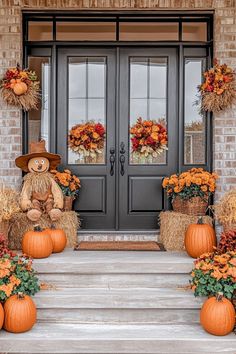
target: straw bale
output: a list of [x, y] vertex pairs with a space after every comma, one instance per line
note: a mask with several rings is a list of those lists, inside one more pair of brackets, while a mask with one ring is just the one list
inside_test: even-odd
[[[182, 251], [185, 249], [184, 244], [184, 237], [188, 226], [193, 223], [197, 223], [198, 219], [198, 216], [189, 215], [175, 212], [171, 211], [165, 211], [160, 213], [159, 219], [160, 227], [160, 241], [164, 246], [166, 250], [173, 251]], [[211, 217], [207, 216], [203, 216], [203, 222], [212, 225], [213, 221]]]

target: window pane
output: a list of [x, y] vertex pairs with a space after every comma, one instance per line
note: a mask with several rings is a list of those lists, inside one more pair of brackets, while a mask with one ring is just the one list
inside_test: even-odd
[[105, 92], [105, 74], [106, 76], [105, 70], [106, 68], [104, 64], [104, 58], [93, 58], [88, 60], [88, 95], [89, 97], [104, 98]]
[[69, 80], [70, 83], [69, 88], [69, 95], [70, 99], [75, 98], [81, 98], [86, 97], [86, 58], [80, 57], [82, 58], [70, 58]]
[[[68, 159], [68, 164], [104, 164], [105, 160], [105, 138], [100, 139], [100, 134], [106, 124], [106, 58], [102, 57], [70, 57], [68, 64], [69, 68], [68, 97], [68, 132], [69, 136]], [[99, 126], [96, 134], [92, 134], [97, 123]], [[91, 125], [88, 127], [80, 127], [87, 123]], [[74, 140], [73, 144], [70, 143], [72, 134]], [[76, 134], [76, 140], [74, 138]]]
[[166, 98], [166, 93], [167, 65], [167, 60], [164, 58], [151, 58], [150, 61], [150, 97], [153, 98]]
[[42, 41], [53, 40], [53, 24], [52, 22], [42, 21], [43, 22], [35, 21], [29, 21], [28, 26], [28, 40], [31, 41]]
[[130, 97], [133, 98], [147, 98], [147, 92], [148, 92], [147, 88], [148, 68], [148, 59], [138, 58], [131, 58], [132, 64], [130, 68]]
[[89, 41], [116, 40], [116, 23], [110, 22], [57, 22], [56, 27], [56, 40], [85, 40]]
[[[164, 138], [163, 133], [166, 128], [166, 96], [167, 74], [167, 59], [165, 58], [153, 57], [155, 58], [130, 58], [130, 93], [129, 97], [130, 103], [130, 129], [137, 131], [134, 133], [130, 131], [130, 164], [166, 164], [166, 151], [160, 151], [157, 139], [163, 140]], [[144, 123], [147, 128], [143, 129], [137, 119], [142, 118], [142, 125], [144, 121], [151, 121]]]
[[185, 94], [184, 117], [185, 134], [184, 163], [187, 164], [205, 164], [205, 133], [206, 129], [205, 120], [205, 115], [202, 115], [199, 111], [199, 106], [195, 105], [198, 98], [198, 94], [197, 87], [201, 82], [202, 78], [202, 73], [204, 69], [204, 59], [185, 59]]
[[178, 23], [166, 23], [148, 22], [150, 23], [134, 22], [130, 23], [126, 22], [120, 22], [119, 29], [119, 39], [123, 41], [138, 41], [143, 40], [147, 41], [174, 40], [178, 40], [178, 30], [179, 26]]
[[182, 25], [182, 32], [183, 30], [182, 36], [182, 40], [187, 41], [207, 41], [207, 23], [205, 22], [194, 22], [196, 23], [183, 22]]
[[28, 114], [28, 142], [37, 141], [41, 139], [45, 139], [47, 149], [49, 149], [50, 125], [49, 116], [50, 118], [50, 72], [51, 68], [50, 63], [50, 57], [28, 57], [28, 66], [30, 70], [35, 70], [39, 81], [41, 86], [40, 88], [42, 95], [40, 105], [38, 110], [30, 110]]

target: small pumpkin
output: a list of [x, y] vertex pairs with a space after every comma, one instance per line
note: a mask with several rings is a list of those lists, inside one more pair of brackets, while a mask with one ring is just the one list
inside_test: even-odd
[[6, 331], [16, 333], [20, 333], [28, 331], [33, 327], [36, 322], [37, 313], [36, 311], [36, 307], [31, 297], [22, 293], [18, 293], [17, 295], [13, 295], [7, 299], [4, 305], [5, 317], [3, 326]]
[[229, 300], [224, 297], [222, 293], [220, 293], [215, 296], [217, 297], [212, 297], [205, 301], [202, 307], [200, 314], [200, 322], [204, 329], [211, 334], [219, 336], [223, 336], [229, 334], [233, 329], [235, 325], [235, 310], [233, 304]]
[[33, 231], [29, 231], [24, 234], [22, 242], [22, 248], [23, 252], [31, 257], [36, 258], [46, 258], [50, 256], [52, 252], [53, 248], [53, 243], [50, 235], [48, 231], [44, 230], [41, 229], [39, 225], [36, 225]]
[[14, 93], [19, 96], [20, 95], [24, 94], [27, 90], [28, 89], [27, 85], [23, 82], [19, 82], [15, 84], [14, 83], [13, 89]]
[[212, 252], [214, 248], [216, 245], [216, 237], [215, 232], [212, 226], [203, 223], [203, 219], [199, 217], [197, 224], [190, 224], [186, 230], [184, 244], [185, 242], [185, 248], [189, 256], [194, 257], [192, 258], [197, 258], [204, 253], [208, 252]]
[[0, 330], [2, 328], [4, 321], [4, 312], [1, 302], [0, 304]]
[[64, 230], [60, 229], [56, 229], [54, 225], [52, 225], [50, 229], [46, 229], [50, 235], [53, 243], [53, 253], [58, 253], [63, 251], [66, 246], [67, 242], [67, 238], [65, 233]]

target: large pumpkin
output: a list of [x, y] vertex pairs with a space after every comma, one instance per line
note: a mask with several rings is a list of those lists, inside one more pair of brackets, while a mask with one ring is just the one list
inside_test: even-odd
[[212, 252], [214, 248], [216, 245], [216, 236], [213, 227], [207, 224], [203, 224], [203, 221], [200, 217], [197, 224], [190, 224], [187, 229], [185, 235], [185, 248], [190, 257], [197, 258], [204, 253], [208, 252]]
[[22, 242], [22, 248], [23, 252], [31, 257], [36, 258], [45, 258], [50, 256], [52, 252], [53, 248], [53, 245], [51, 237], [47, 230], [42, 230], [38, 225], [36, 226], [35, 226], [33, 231], [29, 231], [24, 234]]
[[33, 301], [30, 296], [19, 293], [20, 294], [14, 295], [7, 299], [4, 305], [5, 316], [3, 328], [9, 332], [18, 333], [25, 332], [29, 330], [33, 327], [36, 322], [36, 307]]
[[20, 95], [24, 94], [27, 90], [28, 89], [27, 85], [23, 82], [19, 82], [13, 85], [13, 90], [16, 95]]
[[67, 240], [67, 238], [65, 232], [61, 229], [56, 229], [54, 225], [52, 225], [50, 229], [46, 229], [45, 231], [46, 231], [50, 234], [53, 244], [53, 253], [58, 253], [63, 251], [66, 246]]
[[235, 310], [233, 305], [228, 299], [224, 298], [222, 293], [219, 293], [216, 297], [212, 297], [205, 301], [202, 307], [200, 314], [200, 322], [204, 329], [208, 332], [214, 335], [221, 336], [226, 335], [232, 331], [234, 327], [235, 323]]
[[4, 311], [2, 306], [0, 302], [0, 330], [2, 328], [4, 320]]

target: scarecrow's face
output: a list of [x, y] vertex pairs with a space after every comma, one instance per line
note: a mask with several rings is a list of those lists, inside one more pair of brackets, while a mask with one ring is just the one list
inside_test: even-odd
[[38, 158], [33, 158], [29, 160], [28, 164], [28, 168], [30, 172], [35, 172], [39, 173], [46, 172], [49, 170], [49, 166], [50, 164], [48, 159], [44, 157], [36, 157]]

